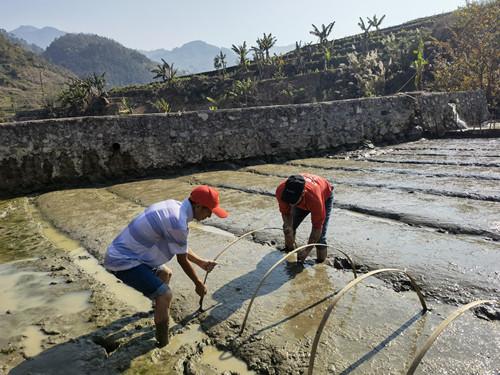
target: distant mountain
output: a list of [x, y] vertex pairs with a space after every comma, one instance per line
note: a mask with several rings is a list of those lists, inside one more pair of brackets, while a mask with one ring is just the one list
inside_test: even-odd
[[66, 34], [66, 32], [57, 29], [52, 27], [48, 27], [38, 28], [31, 26], [23, 25], [10, 32], [12, 34], [28, 42], [36, 45], [44, 49], [48, 47], [55, 39]]
[[6, 31], [0, 34], [0, 119], [8, 117], [13, 115], [15, 111], [29, 109], [40, 108], [48, 101], [58, 95], [58, 94], [68, 80], [75, 77], [73, 74], [60, 67], [56, 67], [34, 53], [27, 51], [18, 44], [13, 44], [7, 36], [6, 38]]
[[14, 44], [18, 45], [22, 47], [28, 51], [38, 54], [41, 54], [44, 50], [38, 46], [34, 44], [29, 43], [23, 39], [16, 37], [14, 34], [10, 33], [3, 29], [0, 29], [0, 34], [1, 34]]
[[291, 51], [295, 49], [295, 44], [290, 44], [292, 45], [280, 46], [276, 46], [274, 47], [270, 50], [271, 54], [275, 54], [277, 55], [284, 54]]
[[90, 75], [94, 73], [100, 74], [105, 73], [106, 82], [111, 86], [121, 86], [133, 84], [148, 83], [153, 80], [153, 75], [150, 70], [157, 65], [140, 53], [135, 50], [126, 48], [114, 40], [96, 35], [86, 34], [66, 34], [53, 41], [42, 55], [53, 63], [65, 67], [77, 75], [82, 78]]
[[187, 43], [172, 50], [159, 49], [151, 51], [141, 51], [149, 58], [160, 63], [162, 58], [169, 63], [174, 63], [174, 66], [181, 70], [190, 73], [198, 73], [206, 71], [210, 71], [214, 69], [213, 64], [214, 58], [221, 50], [226, 56], [228, 66], [235, 65], [237, 62], [237, 58], [233, 51], [227, 48], [222, 48], [211, 45], [203, 41], [198, 40]]
[[[238, 63], [238, 58], [234, 52], [228, 48], [215, 46], [200, 40], [196, 40], [185, 44], [172, 50], [160, 49], [149, 51], [140, 51], [152, 60], [160, 63], [162, 58], [169, 63], [173, 63], [179, 69], [188, 73], [199, 73], [214, 70], [213, 62], [216, 55], [222, 50], [226, 57], [228, 67]], [[295, 45], [280, 47], [274, 47], [270, 52], [278, 54], [287, 52], [293, 50]]]

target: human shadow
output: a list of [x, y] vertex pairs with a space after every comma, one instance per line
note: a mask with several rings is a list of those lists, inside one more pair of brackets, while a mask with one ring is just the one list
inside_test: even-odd
[[[286, 254], [279, 251], [272, 251], [264, 256], [256, 265], [255, 269], [228, 282], [214, 292], [212, 296], [217, 302], [215, 306], [211, 306], [209, 314], [202, 320], [201, 325], [204, 330], [208, 330], [227, 319], [234, 313], [241, 308], [245, 301], [250, 300], [258, 284], [267, 271], [280, 259]], [[305, 269], [301, 263], [289, 263], [285, 261], [281, 265], [274, 270], [261, 287], [256, 297], [269, 294], [278, 289]]]
[[306, 312], [320, 305], [337, 294], [338, 291], [334, 291], [336, 292], [331, 293], [311, 304], [278, 321], [271, 324], [256, 331], [249, 336], [252, 337], [258, 336], [262, 333], [289, 321]]
[[[152, 321], [152, 314], [140, 312], [128, 317], [121, 318], [104, 327], [82, 336], [74, 338], [50, 348], [14, 367], [9, 373], [13, 375], [30, 374], [79, 374], [100, 373], [105, 374], [120, 373], [128, 369], [135, 358], [147, 353], [156, 347], [156, 343], [153, 325], [143, 323], [139, 321], [144, 318]], [[174, 330], [178, 328], [176, 324]]]
[[385, 348], [392, 341], [408, 329], [422, 317], [427, 313], [424, 310], [420, 311], [405, 322], [397, 329], [394, 331], [371, 350], [357, 360], [348, 367], [341, 372], [340, 375], [347, 375], [353, 372], [357, 368], [372, 358]]

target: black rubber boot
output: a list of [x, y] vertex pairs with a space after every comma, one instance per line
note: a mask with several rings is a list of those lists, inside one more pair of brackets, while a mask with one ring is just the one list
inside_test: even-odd
[[327, 246], [316, 245], [316, 250], [317, 254], [317, 258], [316, 262], [318, 263], [322, 263], [326, 260], [327, 256]]
[[161, 348], [162, 347], [166, 346], [169, 342], [169, 326], [168, 322], [163, 322], [156, 324], [156, 332], [157, 346]]

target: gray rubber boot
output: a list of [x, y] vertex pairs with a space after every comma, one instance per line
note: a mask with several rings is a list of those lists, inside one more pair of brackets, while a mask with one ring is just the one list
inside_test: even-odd
[[168, 320], [167, 322], [163, 322], [156, 324], [156, 332], [157, 346], [161, 348], [162, 347], [166, 346], [169, 342], [169, 327]]

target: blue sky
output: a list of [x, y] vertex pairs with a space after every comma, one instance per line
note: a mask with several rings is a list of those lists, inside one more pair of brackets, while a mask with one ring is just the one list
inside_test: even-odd
[[293, 44], [296, 40], [309, 41], [313, 39], [309, 33], [312, 23], [319, 25], [336, 20], [332, 35], [336, 38], [360, 32], [357, 24], [359, 16], [386, 15], [383, 26], [396, 25], [412, 19], [452, 10], [465, 4], [465, 0], [311, 0], [304, 1], [294, 0], [214, 0], [210, 1], [196, 0], [31, 0], [0, 0], [0, 27], [9, 31], [21, 25], [32, 25], [37, 27], [52, 26], [67, 32], [78, 32], [93, 33], [111, 38], [128, 47], [148, 50], [160, 48], [171, 49], [193, 40], [203, 40], [217, 46], [228, 46], [246, 41], [251, 44], [264, 32], [270, 32], [278, 38], [277, 45]]

